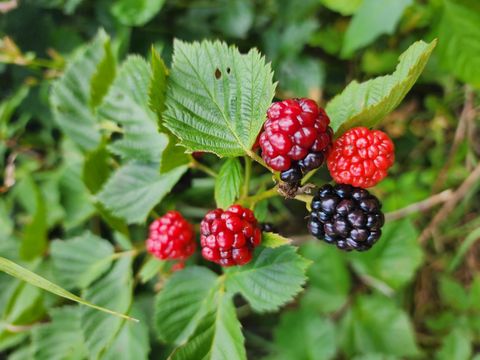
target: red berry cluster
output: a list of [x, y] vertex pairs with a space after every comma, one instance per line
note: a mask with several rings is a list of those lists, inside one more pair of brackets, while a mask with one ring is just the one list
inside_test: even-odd
[[147, 249], [151, 254], [160, 259], [185, 259], [189, 257], [194, 253], [196, 246], [193, 229], [191, 225], [185, 220], [179, 212], [175, 211], [169, 211], [163, 216], [152, 222], [149, 229], [149, 237], [146, 242]]
[[252, 259], [253, 249], [261, 243], [261, 231], [256, 219], [252, 211], [237, 205], [233, 205], [225, 211], [218, 209], [209, 212], [205, 217], [201, 223], [201, 238], [202, 254], [205, 259], [219, 264], [223, 266], [242, 265], [246, 264]]
[[[267, 119], [264, 125], [264, 130], [260, 135], [259, 142], [264, 160], [272, 169], [283, 172], [291, 171], [283, 176], [286, 182], [296, 182], [301, 178], [302, 174], [321, 166], [325, 159], [325, 155], [331, 142], [333, 132], [329, 125], [330, 121], [324, 110], [318, 107], [315, 101], [303, 98], [286, 100], [272, 104], [267, 112]], [[295, 169], [293, 175], [291, 169]]]
[[333, 179], [338, 183], [352, 185], [356, 187], [366, 188], [374, 186], [379, 182], [387, 175], [387, 170], [394, 164], [394, 145], [388, 135], [381, 131], [377, 130], [370, 130], [364, 127], [357, 127], [349, 130], [334, 142], [333, 147], [327, 159], [327, 165]]

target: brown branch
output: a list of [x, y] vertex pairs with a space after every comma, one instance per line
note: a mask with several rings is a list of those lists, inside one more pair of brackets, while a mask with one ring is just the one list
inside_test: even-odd
[[419, 242], [422, 244], [425, 244], [427, 240], [431, 237], [439, 225], [450, 213], [461, 199], [465, 197], [468, 192], [475, 183], [480, 180], [480, 164], [478, 164], [471, 174], [467, 177], [457, 190], [453, 193], [448, 201], [444, 203], [442, 207], [422, 233], [419, 238]]
[[401, 209], [384, 214], [387, 221], [393, 221], [401, 219], [411, 214], [418, 212], [422, 212], [430, 209], [435, 206], [443, 203], [447, 201], [452, 196], [453, 192], [450, 188], [440, 193], [433, 195], [426, 199], [409, 205]]

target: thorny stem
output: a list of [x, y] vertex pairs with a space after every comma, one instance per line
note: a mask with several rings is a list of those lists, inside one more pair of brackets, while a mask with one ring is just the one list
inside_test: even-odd
[[207, 166], [201, 163], [192, 157], [190, 164], [189, 163], [190, 168], [198, 169], [199, 170], [207, 174], [208, 175], [214, 177], [215, 179], [218, 175], [214, 170]]
[[248, 196], [249, 192], [250, 181], [252, 169], [252, 160], [250, 157], [246, 156], [244, 157], [245, 163], [245, 177], [241, 197], [244, 198]]

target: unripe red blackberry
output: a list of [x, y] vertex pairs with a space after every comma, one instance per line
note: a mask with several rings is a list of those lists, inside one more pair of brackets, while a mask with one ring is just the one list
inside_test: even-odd
[[313, 199], [311, 205], [312, 210], [308, 225], [309, 230], [312, 235], [321, 240], [334, 244], [339, 248], [347, 251], [354, 250], [362, 251], [370, 249], [373, 245], [381, 236], [381, 229], [384, 224], [384, 216], [381, 210], [381, 204], [377, 198], [366, 190], [361, 188], [357, 188], [350, 185], [340, 185], [332, 186], [327, 184], [320, 188], [316, 195]]
[[261, 244], [261, 231], [257, 221], [252, 211], [239, 205], [232, 205], [225, 211], [221, 209], [216, 209], [209, 212], [201, 222], [201, 238], [202, 254], [205, 259], [219, 264], [223, 266], [243, 265], [249, 262], [252, 258], [254, 248]]
[[179, 212], [175, 211], [169, 211], [163, 216], [152, 222], [149, 228], [149, 237], [146, 241], [146, 247], [148, 252], [160, 259], [185, 259], [189, 257], [194, 253], [196, 246], [193, 229], [192, 225], [185, 220]]
[[331, 150], [328, 156], [327, 163], [328, 168], [332, 177], [337, 183], [348, 184], [358, 187], [366, 188], [374, 186], [379, 182], [387, 175], [387, 170], [394, 164], [394, 145], [388, 135], [381, 131], [377, 130], [370, 130], [364, 127], [357, 127], [349, 130], [334, 142]]
[[264, 129], [260, 136], [259, 141], [262, 152], [262, 157], [269, 167], [277, 171], [281, 171], [281, 177], [283, 181], [291, 183], [299, 182], [303, 174], [321, 166], [331, 143], [333, 132], [329, 125], [330, 121], [324, 110], [318, 107], [314, 100], [302, 98], [303, 99], [290, 99], [272, 104], [267, 112], [267, 119], [264, 125]]

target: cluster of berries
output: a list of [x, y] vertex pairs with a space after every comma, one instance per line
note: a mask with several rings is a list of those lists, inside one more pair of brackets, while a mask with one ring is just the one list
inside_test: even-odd
[[[243, 265], [248, 263], [252, 258], [254, 248], [261, 244], [262, 231], [252, 211], [239, 205], [232, 205], [227, 210], [217, 209], [208, 212], [200, 224], [202, 255], [205, 259], [224, 266]], [[146, 242], [147, 250], [156, 257], [163, 260], [178, 260], [183, 261], [192, 255], [196, 250], [195, 236], [192, 225], [185, 220], [178, 211], [169, 211], [163, 216], [151, 223], [149, 230], [149, 237]]]
[[302, 178], [306, 173], [321, 166], [325, 161], [332, 177], [338, 185], [334, 186], [326, 185], [321, 188], [313, 199], [311, 206], [312, 210], [308, 226], [311, 233], [316, 237], [345, 250], [367, 250], [379, 239], [384, 220], [380, 201], [365, 189], [374, 186], [387, 175], [387, 170], [394, 164], [394, 144], [385, 132], [359, 127], [352, 128], [333, 142], [333, 133], [328, 116], [312, 99], [290, 99], [272, 104], [267, 113], [267, 119], [259, 138], [259, 143], [264, 161], [274, 170], [280, 171], [280, 179], [294, 187], [299, 187]]

